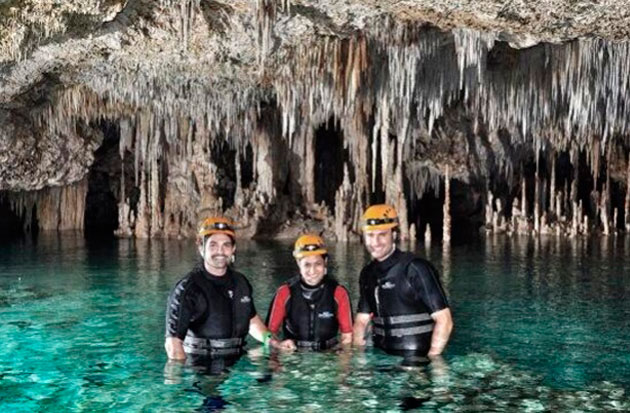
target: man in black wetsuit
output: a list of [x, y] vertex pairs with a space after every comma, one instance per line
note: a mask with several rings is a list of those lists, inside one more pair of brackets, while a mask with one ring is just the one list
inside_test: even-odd
[[436, 356], [442, 353], [449, 339], [453, 326], [452, 317], [445, 294], [438, 278], [437, 272], [429, 262], [397, 248], [395, 242], [397, 238], [398, 217], [394, 208], [389, 205], [382, 204], [369, 207], [362, 216], [362, 227], [365, 245], [373, 260], [364, 267], [360, 275], [360, 297], [357, 315], [355, 319], [353, 339], [355, 346], [365, 346], [365, 333], [369, 323], [373, 323], [373, 341], [375, 346], [391, 354], [407, 356]]
[[282, 347], [281, 343], [274, 339], [256, 312], [252, 295], [252, 287], [244, 276], [230, 267], [235, 251], [235, 234], [232, 222], [222, 217], [211, 217], [203, 221], [198, 233], [197, 242], [202, 261], [178, 282], [170, 294], [166, 312], [166, 330], [165, 349], [170, 360], [184, 360], [188, 357], [196, 365], [212, 360], [236, 360], [243, 352], [246, 337], [248, 333], [267, 346]]

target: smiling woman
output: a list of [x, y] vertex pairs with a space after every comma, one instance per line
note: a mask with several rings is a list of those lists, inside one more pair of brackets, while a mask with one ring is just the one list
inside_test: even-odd
[[340, 342], [343, 347], [352, 343], [352, 311], [348, 291], [334, 279], [327, 275], [328, 252], [322, 238], [313, 234], [299, 236], [295, 243], [293, 253], [300, 271], [300, 275], [292, 278], [280, 287], [272, 301], [267, 318], [267, 324], [271, 332], [276, 335], [282, 333], [288, 347], [315, 350], [326, 350], [334, 347]]

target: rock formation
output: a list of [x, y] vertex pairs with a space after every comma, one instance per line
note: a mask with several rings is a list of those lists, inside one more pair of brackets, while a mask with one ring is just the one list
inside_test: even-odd
[[448, 239], [481, 226], [492, 232], [571, 235], [628, 231], [630, 227], [630, 77], [630, 7], [627, 1], [573, 2], [559, 6], [551, 1], [437, 1], [161, 0], [0, 0], [0, 203], [0, 224], [24, 229], [104, 229], [124, 237], [189, 237], [203, 214], [223, 212], [239, 222], [245, 237], [293, 236], [305, 227], [345, 241], [357, 235], [359, 215], [369, 202], [390, 202], [399, 209], [403, 239], [427, 233]]

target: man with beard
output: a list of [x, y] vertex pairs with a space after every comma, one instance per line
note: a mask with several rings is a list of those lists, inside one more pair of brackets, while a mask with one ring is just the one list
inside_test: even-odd
[[234, 270], [230, 266], [234, 258], [235, 248], [235, 235], [233, 222], [223, 217], [211, 217], [204, 220], [199, 230], [197, 238], [198, 250], [202, 260], [183, 278], [177, 284], [170, 294], [166, 312], [166, 330], [165, 349], [170, 360], [189, 360], [193, 364], [208, 367], [211, 373], [218, 373], [236, 361], [242, 355], [246, 337], [248, 333], [266, 346], [270, 345], [281, 348], [282, 344], [274, 339], [256, 312], [252, 295], [252, 287], [244, 275]]
[[398, 220], [397, 211], [390, 205], [381, 204], [368, 207], [362, 218], [362, 228], [365, 246], [373, 259], [362, 270], [360, 276], [360, 297], [357, 314], [355, 318], [353, 340], [355, 345], [361, 346], [365, 345], [365, 333], [369, 323], [373, 323], [373, 341], [375, 346], [389, 353], [408, 357], [441, 355], [448, 341], [453, 325], [452, 317], [445, 294], [438, 278], [437, 272], [430, 263], [407, 252], [403, 252], [396, 247]]

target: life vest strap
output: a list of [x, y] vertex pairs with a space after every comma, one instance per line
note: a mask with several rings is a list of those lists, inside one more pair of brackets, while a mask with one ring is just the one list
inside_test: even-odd
[[222, 339], [212, 339], [187, 336], [184, 342], [184, 348], [187, 353], [198, 355], [211, 356], [219, 356], [236, 355], [241, 353], [244, 343], [244, 339], [239, 337]]
[[420, 326], [416, 327], [400, 328], [395, 329], [393, 328], [384, 328], [374, 327], [373, 330], [374, 334], [381, 336], [399, 337], [422, 334], [433, 331], [434, 324], [427, 324]]
[[397, 324], [409, 323], [416, 322], [428, 321], [432, 320], [431, 316], [427, 313], [420, 313], [416, 314], [402, 315], [397, 316], [381, 317], [375, 317], [371, 320], [377, 325], [382, 326], [387, 326]]
[[[381, 336], [398, 337], [423, 334], [432, 331], [434, 324], [431, 316], [427, 313], [419, 313], [415, 314], [411, 314], [385, 317], [373, 317], [374, 329], [373, 328], [374, 334]], [[407, 324], [406, 327], [402, 325]], [[430, 321], [430, 323], [425, 322]]]
[[325, 341], [318, 341], [296, 340], [295, 345], [301, 348], [306, 348], [314, 350], [319, 350], [328, 349], [334, 347], [338, 342], [337, 338], [335, 337]]

